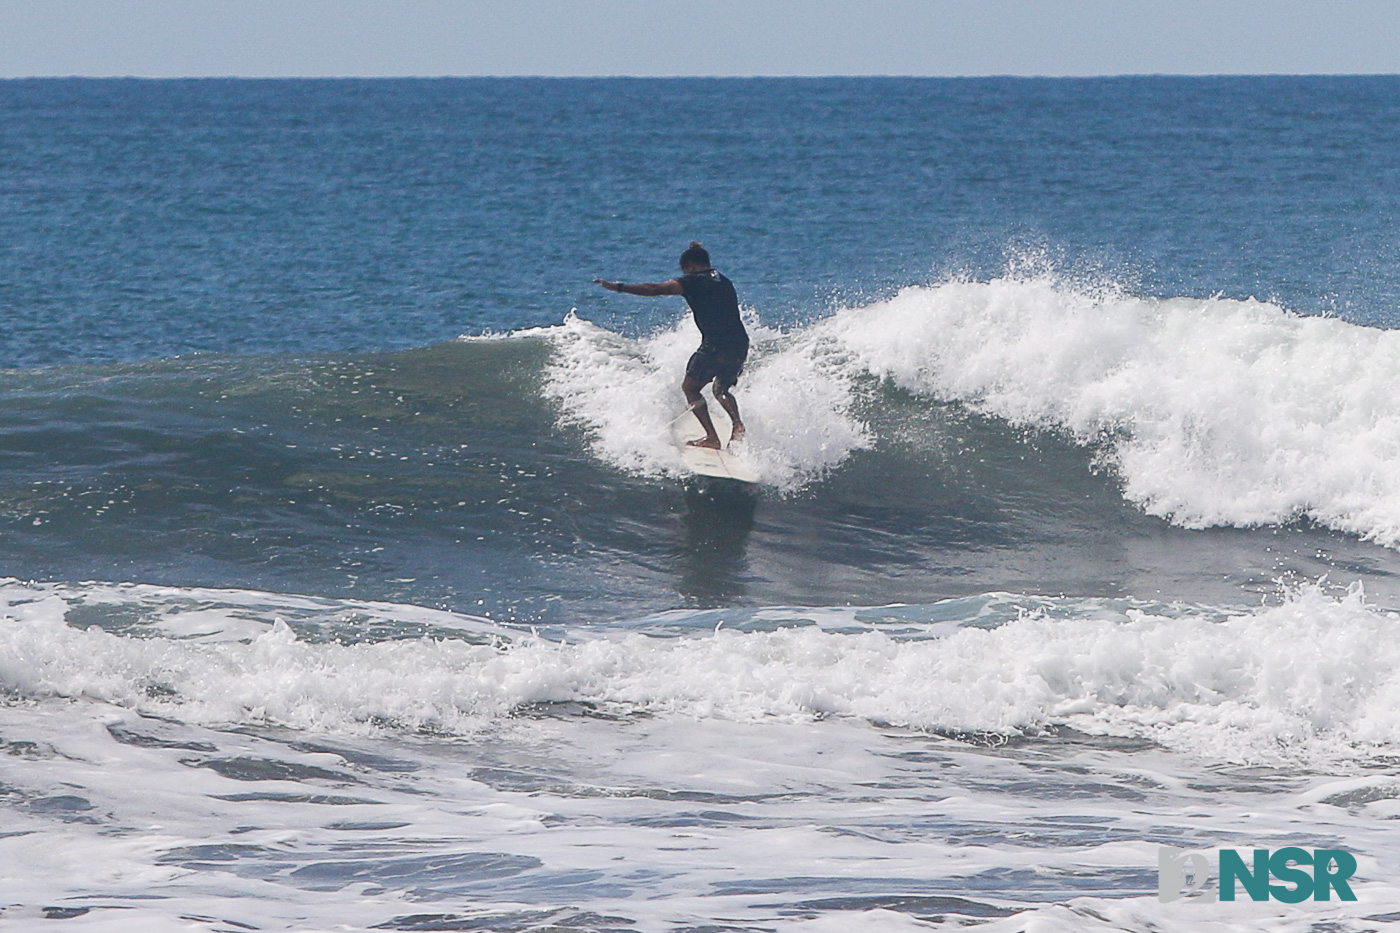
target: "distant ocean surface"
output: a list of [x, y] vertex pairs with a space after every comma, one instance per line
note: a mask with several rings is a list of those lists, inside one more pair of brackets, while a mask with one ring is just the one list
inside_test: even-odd
[[[1400, 931], [1400, 414], [1400, 77], [869, 79], [22, 80], [0, 82], [0, 927], [88, 930], [470, 930], [550, 933], [984, 930], [989, 931]], [[738, 394], [763, 482], [756, 491], [688, 480], [668, 439], [686, 359], [699, 340], [681, 299], [612, 295], [591, 280], [664, 281], [697, 238], [738, 286], [754, 345]], [[1357, 856], [1356, 902], [1158, 901], [1158, 849], [1341, 848]]]

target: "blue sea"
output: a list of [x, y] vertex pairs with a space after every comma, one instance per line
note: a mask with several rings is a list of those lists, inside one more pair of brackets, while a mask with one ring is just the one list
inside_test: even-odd
[[[974, 929], [988, 933], [1400, 930], [1400, 312], [1400, 76], [1101, 79], [866, 79], [18, 80], [0, 84], [0, 927], [80, 931], [496, 931], [506, 933], [825, 933]], [[680, 463], [668, 425], [685, 409], [678, 382], [699, 338], [682, 299], [616, 295], [591, 282], [670, 279], [691, 239], [736, 283], [754, 345], [738, 389], [757, 487], [694, 479]], [[1157, 882], [1160, 849], [1343, 849], [1357, 858], [1353, 901], [1163, 900]]]

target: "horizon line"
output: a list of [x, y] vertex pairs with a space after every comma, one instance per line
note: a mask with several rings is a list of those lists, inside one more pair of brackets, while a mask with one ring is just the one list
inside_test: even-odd
[[53, 80], [127, 80], [152, 81], [229, 80], [267, 81], [284, 80], [507, 80], [513, 79], [546, 80], [839, 80], [866, 79], [941, 80], [1017, 79], [1032, 80], [1071, 80], [1164, 78], [1367, 77], [1398, 77], [1400, 72], [1116, 72], [1073, 74], [1031, 74], [1009, 73], [941, 74], [864, 73], [842, 74], [574, 74], [370, 74], [273, 74], [265, 75], [219, 74], [154, 75], [132, 74], [56, 74], [0, 75], [0, 81]]

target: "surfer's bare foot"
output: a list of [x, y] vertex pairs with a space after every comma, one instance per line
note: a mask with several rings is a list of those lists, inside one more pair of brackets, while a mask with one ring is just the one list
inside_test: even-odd
[[736, 423], [733, 427], [731, 434], [730, 441], [731, 444], [735, 443], [743, 439], [746, 433], [744, 425], [740, 423]]
[[718, 437], [707, 437], [687, 441], [687, 446], [717, 450], [721, 448], [721, 444]]

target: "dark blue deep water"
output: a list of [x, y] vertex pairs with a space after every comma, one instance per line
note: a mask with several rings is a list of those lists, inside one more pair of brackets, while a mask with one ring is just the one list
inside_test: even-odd
[[766, 319], [792, 324], [821, 315], [833, 304], [955, 274], [983, 278], [1035, 254], [1065, 273], [1110, 278], [1144, 294], [1273, 298], [1296, 312], [1330, 311], [1363, 323], [1390, 325], [1400, 304], [1400, 78], [1285, 78], [580, 80], [10, 81], [0, 87], [0, 309], [6, 320], [3, 364], [15, 367], [154, 359], [187, 353], [328, 353], [420, 347], [470, 333], [555, 324], [571, 306], [616, 329], [640, 332], [666, 315], [609, 301], [588, 284], [593, 275], [664, 278], [689, 239], [705, 240]]

